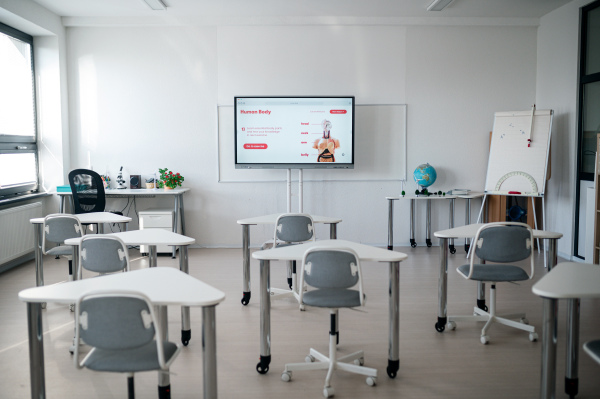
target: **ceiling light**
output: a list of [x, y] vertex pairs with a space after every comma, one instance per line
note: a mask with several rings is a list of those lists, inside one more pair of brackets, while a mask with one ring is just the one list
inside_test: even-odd
[[164, 4], [162, 0], [142, 0], [153, 10], [166, 10], [167, 8], [165, 4]]
[[427, 11], [440, 11], [442, 10], [450, 4], [454, 0], [435, 0], [427, 7]]

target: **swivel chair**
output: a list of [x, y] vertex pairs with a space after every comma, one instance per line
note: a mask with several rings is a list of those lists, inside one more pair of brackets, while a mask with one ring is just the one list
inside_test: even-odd
[[[486, 321], [481, 333], [480, 341], [483, 345], [489, 343], [487, 332], [493, 323], [498, 323], [529, 332], [529, 341], [537, 341], [538, 337], [534, 327], [529, 325], [524, 313], [501, 315], [496, 314], [496, 283], [524, 281], [531, 279], [534, 275], [533, 242], [533, 234], [531, 229], [527, 224], [514, 222], [498, 222], [484, 225], [478, 230], [471, 246], [470, 263], [457, 268], [458, 273], [466, 279], [481, 282], [491, 283], [490, 292], [490, 302], [489, 312], [474, 306], [474, 316], [452, 316], [448, 318], [447, 328], [453, 331], [456, 327], [456, 321]], [[522, 268], [511, 263], [529, 259], [530, 269], [529, 274]], [[479, 264], [474, 263], [475, 255], [485, 263]], [[488, 261], [497, 263], [487, 264]]]
[[[143, 294], [132, 291], [97, 291], [84, 294], [76, 303], [76, 340], [74, 362], [78, 370], [84, 367], [96, 371], [127, 373], [128, 379], [128, 399], [134, 399], [134, 372], [159, 370], [168, 372], [169, 367], [181, 350], [181, 346], [168, 341], [164, 341], [152, 304]], [[94, 348], [79, 362], [79, 340]], [[170, 392], [170, 387], [159, 387], [159, 397], [165, 397], [165, 392]]]
[[[329, 356], [324, 355], [311, 348], [309, 354], [303, 363], [286, 364], [281, 379], [286, 382], [291, 381], [293, 371], [314, 370], [328, 370], [323, 391], [324, 397], [328, 398], [334, 395], [334, 389], [330, 383], [335, 369], [368, 376], [365, 382], [371, 386], [375, 385], [377, 380], [377, 369], [364, 367], [364, 354], [363, 350], [341, 357], [337, 358], [337, 337], [336, 337], [338, 313], [338, 308], [353, 308], [365, 305], [365, 297], [363, 293], [361, 269], [359, 259], [355, 252], [350, 249], [323, 247], [314, 247], [306, 251], [303, 258], [300, 276], [300, 287], [306, 282], [308, 286], [316, 288], [305, 292], [301, 289], [298, 297], [301, 305], [305, 305], [330, 309]], [[358, 290], [350, 288], [358, 286]]]
[[[101, 177], [96, 171], [85, 169], [76, 169], [69, 172], [68, 178], [72, 193], [74, 212], [76, 214], [96, 212], [105, 212], [106, 198], [103, 182]], [[97, 224], [91, 223], [97, 226]]]
[[[63, 245], [65, 240], [83, 236], [83, 228], [79, 220], [75, 215], [63, 214], [52, 214], [44, 217], [42, 240], [42, 253], [46, 255], [64, 256], [68, 259], [69, 271], [69, 280], [73, 279], [72, 257], [73, 251], [72, 247]], [[58, 244], [56, 247], [50, 244]]]

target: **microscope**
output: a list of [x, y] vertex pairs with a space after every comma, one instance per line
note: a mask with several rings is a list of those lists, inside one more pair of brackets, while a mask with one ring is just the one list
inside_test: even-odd
[[117, 185], [117, 189], [126, 189], [125, 182], [124, 178], [123, 180], [123, 175], [122, 171], [123, 167], [121, 166], [119, 173], [116, 180]]

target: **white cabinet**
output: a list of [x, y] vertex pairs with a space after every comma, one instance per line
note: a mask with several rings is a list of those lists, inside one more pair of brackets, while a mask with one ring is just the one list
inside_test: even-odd
[[[174, 218], [172, 210], [155, 208], [153, 209], [149, 209], [139, 212], [139, 226], [140, 230], [149, 229], [162, 229], [168, 231], [172, 231], [173, 227]], [[172, 254], [172, 247], [165, 245], [157, 245], [157, 253], [165, 253]], [[149, 250], [147, 245], [140, 245], [140, 253], [147, 254]]]

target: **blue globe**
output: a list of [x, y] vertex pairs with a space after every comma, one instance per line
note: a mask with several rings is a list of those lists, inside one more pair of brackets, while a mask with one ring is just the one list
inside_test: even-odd
[[430, 164], [426, 163], [427, 164], [422, 164], [417, 167], [413, 173], [414, 180], [419, 186], [424, 187], [428, 187], [432, 185], [436, 181], [437, 175], [436, 170]]

